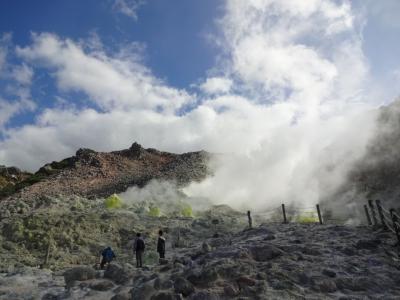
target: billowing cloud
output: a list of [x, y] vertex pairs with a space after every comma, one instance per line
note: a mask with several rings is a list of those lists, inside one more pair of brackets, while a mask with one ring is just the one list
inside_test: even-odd
[[108, 56], [99, 49], [86, 53], [82, 46], [68, 39], [63, 40], [52, 34], [33, 35], [33, 44], [25, 48], [17, 47], [17, 54], [29, 61], [41, 64], [49, 68], [55, 68], [55, 75], [59, 88], [64, 91], [83, 91], [89, 96], [91, 100], [105, 110], [111, 110], [116, 108], [157, 109], [170, 111], [178, 108], [190, 99], [187, 93], [168, 87], [151, 75], [150, 71], [137, 61], [137, 57]]
[[220, 77], [210, 77], [212, 78], [207, 78], [205, 82], [204, 82], [200, 85], [200, 89], [205, 93], [210, 95], [215, 94], [223, 93], [227, 93], [231, 90], [232, 84], [233, 83], [231, 79]]

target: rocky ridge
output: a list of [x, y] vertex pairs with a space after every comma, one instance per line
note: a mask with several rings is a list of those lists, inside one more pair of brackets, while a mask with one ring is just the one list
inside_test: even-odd
[[165, 180], [175, 182], [179, 187], [194, 181], [201, 181], [211, 173], [207, 165], [211, 155], [204, 151], [176, 154], [145, 148], [135, 142], [129, 149], [107, 153], [99, 152], [89, 149], [79, 149], [73, 157], [67, 158], [59, 162], [53, 162], [45, 165], [34, 174], [25, 173], [21, 178], [22, 183], [9, 193], [3, 193], [3, 199], [7, 200], [22, 199], [35, 199], [45, 196], [76, 195], [88, 198], [98, 198], [125, 191], [129, 186], [137, 186], [142, 187], [153, 179]]

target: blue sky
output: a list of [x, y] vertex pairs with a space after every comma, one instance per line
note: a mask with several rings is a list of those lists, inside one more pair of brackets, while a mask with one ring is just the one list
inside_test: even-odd
[[[62, 37], [76, 40], [89, 38], [93, 35], [97, 36], [110, 52], [117, 51], [120, 46], [134, 42], [139, 43], [144, 47], [143, 60], [156, 77], [161, 78], [173, 86], [180, 88], [187, 88], [203, 76], [214, 65], [217, 53], [215, 47], [207, 38], [215, 29], [214, 19], [221, 11], [221, 2], [212, 0], [198, 1], [189, 1], [179, 0], [175, 1], [173, 6], [162, 0], [149, 1], [140, 5], [135, 11], [137, 15], [133, 17], [119, 10], [113, 0], [101, 1], [90, 0], [86, 1], [46, 1], [30, 2], [18, 1], [1, 1], [0, 6], [0, 33], [8, 33], [12, 35], [10, 44], [11, 48], [17, 45], [22, 47], [28, 45], [32, 42], [32, 33], [50, 32]], [[34, 117], [41, 109], [52, 105], [55, 89], [46, 71], [36, 70], [35, 83], [32, 87], [31, 92], [36, 99], [38, 110], [25, 112], [16, 115], [8, 121], [7, 127], [19, 126], [34, 121]], [[10, 52], [9, 61], [15, 61], [15, 57]], [[127, 1], [127, 5], [131, 5], [136, 1]], [[79, 98], [83, 96], [79, 94], [72, 95]]]
[[[264, 163], [266, 169], [259, 172], [259, 178], [277, 177], [282, 185], [313, 185], [314, 164], [311, 158], [318, 157], [323, 165], [356, 158], [355, 149], [361, 154], [370, 135], [353, 131], [355, 123], [362, 129], [374, 125], [373, 118], [366, 112], [392, 101], [400, 94], [400, 62], [398, 56], [400, 52], [400, 2], [396, 0], [365, 1], [313, 0], [306, 1], [286, 0], [200, 0], [98, 0], [38, 1], [5, 0], [0, 2], [0, 164], [13, 165], [33, 171], [45, 163], [72, 155], [81, 146], [103, 151], [126, 148], [135, 140], [147, 147], [178, 152], [204, 149], [215, 152], [234, 152]], [[304, 165], [309, 166], [309, 182], [290, 182], [298, 172], [304, 173]], [[252, 162], [247, 161], [239, 168], [242, 173]], [[238, 166], [230, 166], [229, 173], [238, 173]], [[335, 155], [326, 155], [326, 149], [335, 149]], [[276, 174], [266, 170], [282, 170]], [[256, 180], [252, 179], [246, 192]]]

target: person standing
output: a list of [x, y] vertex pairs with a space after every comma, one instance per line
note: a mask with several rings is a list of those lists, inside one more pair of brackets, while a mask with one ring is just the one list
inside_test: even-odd
[[159, 236], [157, 244], [157, 252], [159, 253], [159, 257], [160, 259], [164, 259], [165, 257], [165, 238], [163, 236], [163, 231], [161, 230], [159, 230]]
[[136, 238], [134, 244], [134, 249], [133, 249], [136, 254], [136, 266], [138, 267], [142, 267], [143, 255], [145, 248], [145, 244], [143, 239], [142, 238], [140, 233], [137, 233]]

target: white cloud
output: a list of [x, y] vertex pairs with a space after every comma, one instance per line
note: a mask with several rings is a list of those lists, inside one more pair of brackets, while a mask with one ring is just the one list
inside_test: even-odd
[[137, 20], [138, 16], [137, 17], [137, 12], [140, 7], [145, 4], [145, 0], [114, 0], [113, 8], [114, 10], [127, 16], [133, 18], [131, 19]]
[[0, 39], [0, 80], [4, 80], [4, 85], [0, 93], [0, 133], [4, 134], [5, 127], [11, 119], [20, 113], [27, 111], [32, 111], [35, 107], [35, 103], [31, 100], [30, 91], [30, 86], [33, 74], [33, 69], [24, 64], [18, 65], [9, 62], [10, 49], [12, 45], [12, 36], [8, 33], [4, 33]]
[[232, 84], [233, 83], [231, 79], [227, 78], [219, 77], [210, 77], [212, 78], [207, 78], [205, 82], [200, 85], [200, 89], [205, 93], [210, 95], [215, 94], [223, 93], [227, 93], [231, 90]]
[[191, 100], [186, 92], [168, 87], [161, 81], [153, 77], [149, 71], [140, 62], [136, 61], [137, 57], [114, 57], [108, 56], [100, 50], [85, 52], [82, 46], [68, 39], [62, 40], [51, 34], [41, 34], [33, 36], [33, 43], [30, 47], [22, 48], [18, 47], [17, 52], [20, 56], [29, 61], [42, 63], [47, 67], [56, 69], [55, 73], [58, 85], [64, 91], [80, 90], [89, 95], [91, 100], [105, 110], [110, 110], [115, 108], [160, 109], [172, 112]]
[[0, 98], [0, 132], [4, 131], [4, 126], [8, 123], [10, 119], [19, 113], [28, 110], [32, 110], [35, 108], [35, 104], [31, 101], [26, 99], [11, 101], [7, 101], [5, 100]]
[[12, 77], [19, 83], [23, 85], [29, 85], [31, 84], [34, 73], [32, 68], [27, 66], [26, 64], [21, 64], [23, 65], [15, 66], [13, 67], [12, 72]]

